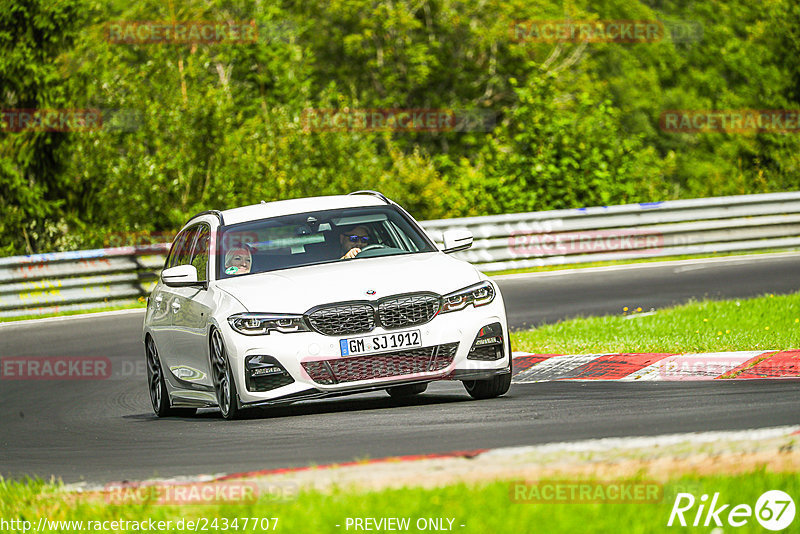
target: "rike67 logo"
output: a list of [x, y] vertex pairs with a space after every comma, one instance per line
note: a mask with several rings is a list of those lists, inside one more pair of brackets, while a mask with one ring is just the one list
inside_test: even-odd
[[679, 493], [676, 497], [666, 526], [711, 526], [722, 527], [726, 524], [732, 527], [740, 527], [748, 524], [754, 518], [763, 528], [773, 531], [779, 531], [788, 527], [794, 520], [796, 511], [795, 504], [791, 497], [785, 492], [778, 490], [771, 490], [762, 494], [757, 500], [753, 508], [748, 504], [731, 505], [720, 500], [720, 493], [714, 493], [710, 501], [708, 494], [703, 494], [698, 500], [691, 493]]

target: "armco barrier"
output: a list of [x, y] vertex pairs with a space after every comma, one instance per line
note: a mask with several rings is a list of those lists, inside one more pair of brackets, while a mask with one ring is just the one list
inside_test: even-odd
[[163, 265], [169, 244], [160, 244], [143, 247], [126, 247], [0, 258], [0, 316], [37, 315], [128, 304], [148, 294], [154, 284]]
[[[434, 240], [440, 243], [442, 232], [449, 229], [469, 229], [475, 237], [473, 248], [453, 255], [470, 262], [486, 272], [551, 265], [770, 249], [800, 249], [800, 192], [790, 192], [687, 200], [425, 221], [421, 224]], [[35, 315], [62, 311], [88, 309], [131, 302], [149, 293], [163, 264], [168, 244], [127, 247], [0, 258], [0, 316]]]
[[430, 235], [439, 242], [443, 231], [454, 229], [469, 229], [476, 239], [472, 248], [455, 255], [476, 265], [485, 272], [552, 265], [740, 251], [771, 249], [792, 249], [800, 247], [800, 192], [683, 200], [604, 207], [599, 207], [430, 221], [422, 223]]

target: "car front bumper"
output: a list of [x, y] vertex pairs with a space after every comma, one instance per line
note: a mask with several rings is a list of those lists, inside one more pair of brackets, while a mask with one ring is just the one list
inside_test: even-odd
[[[510, 371], [510, 346], [506, 318], [502, 299], [499, 295], [488, 305], [438, 315], [426, 324], [404, 328], [388, 330], [378, 327], [369, 333], [350, 336], [329, 336], [314, 332], [283, 334], [274, 332], [268, 335], [246, 336], [233, 331], [226, 323], [222, 329], [231, 365], [235, 373], [240, 400], [243, 406], [268, 405], [382, 389], [397, 385], [444, 380], [468, 380], [485, 379]], [[422, 349], [401, 350], [354, 356], [341, 356], [340, 339], [407, 331], [420, 330]], [[503, 357], [495, 360], [479, 360], [467, 358], [479, 331], [491, 323], [501, 323], [503, 339]], [[268, 356], [285, 371], [284, 375], [275, 377], [277, 387], [264, 391], [253, 391], [253, 378], [245, 364], [250, 356]], [[332, 378], [324, 369], [334, 370]]]

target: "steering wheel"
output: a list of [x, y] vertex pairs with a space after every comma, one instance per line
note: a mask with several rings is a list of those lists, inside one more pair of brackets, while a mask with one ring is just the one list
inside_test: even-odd
[[389, 248], [385, 245], [375, 243], [377, 244], [372, 244], [365, 246], [367, 247], [362, 248], [358, 255], [359, 255], [364, 252], [380, 248]]
[[[379, 243], [374, 243], [361, 249], [361, 253], [356, 254], [356, 258], [370, 258], [375, 255], [369, 251], [385, 248], [392, 248], [386, 245], [382, 245]], [[376, 254], [379, 256], [381, 254]]]

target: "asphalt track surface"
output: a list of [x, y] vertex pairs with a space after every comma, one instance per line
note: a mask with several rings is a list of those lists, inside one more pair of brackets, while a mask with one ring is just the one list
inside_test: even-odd
[[[186, 475], [225, 473], [346, 461], [357, 459], [524, 445], [593, 438], [755, 428], [800, 423], [800, 381], [724, 381], [681, 383], [557, 382], [514, 385], [504, 398], [472, 402], [459, 383], [434, 383], [423, 396], [408, 400], [392, 399], [381, 392], [253, 411], [242, 421], [224, 422], [214, 410], [203, 410], [194, 418], [159, 420], [152, 413], [147, 392], [140, 332], [143, 313], [0, 326], [0, 356], [102, 356], [111, 359], [114, 376], [100, 381], [0, 381], [0, 475], [60, 477], [67, 482], [103, 482]], [[729, 260], [643, 266], [506, 277], [500, 280], [513, 328], [539, 324], [577, 315], [618, 313], [624, 305], [658, 308], [697, 298], [724, 298], [795, 292], [800, 284], [800, 254]]]

